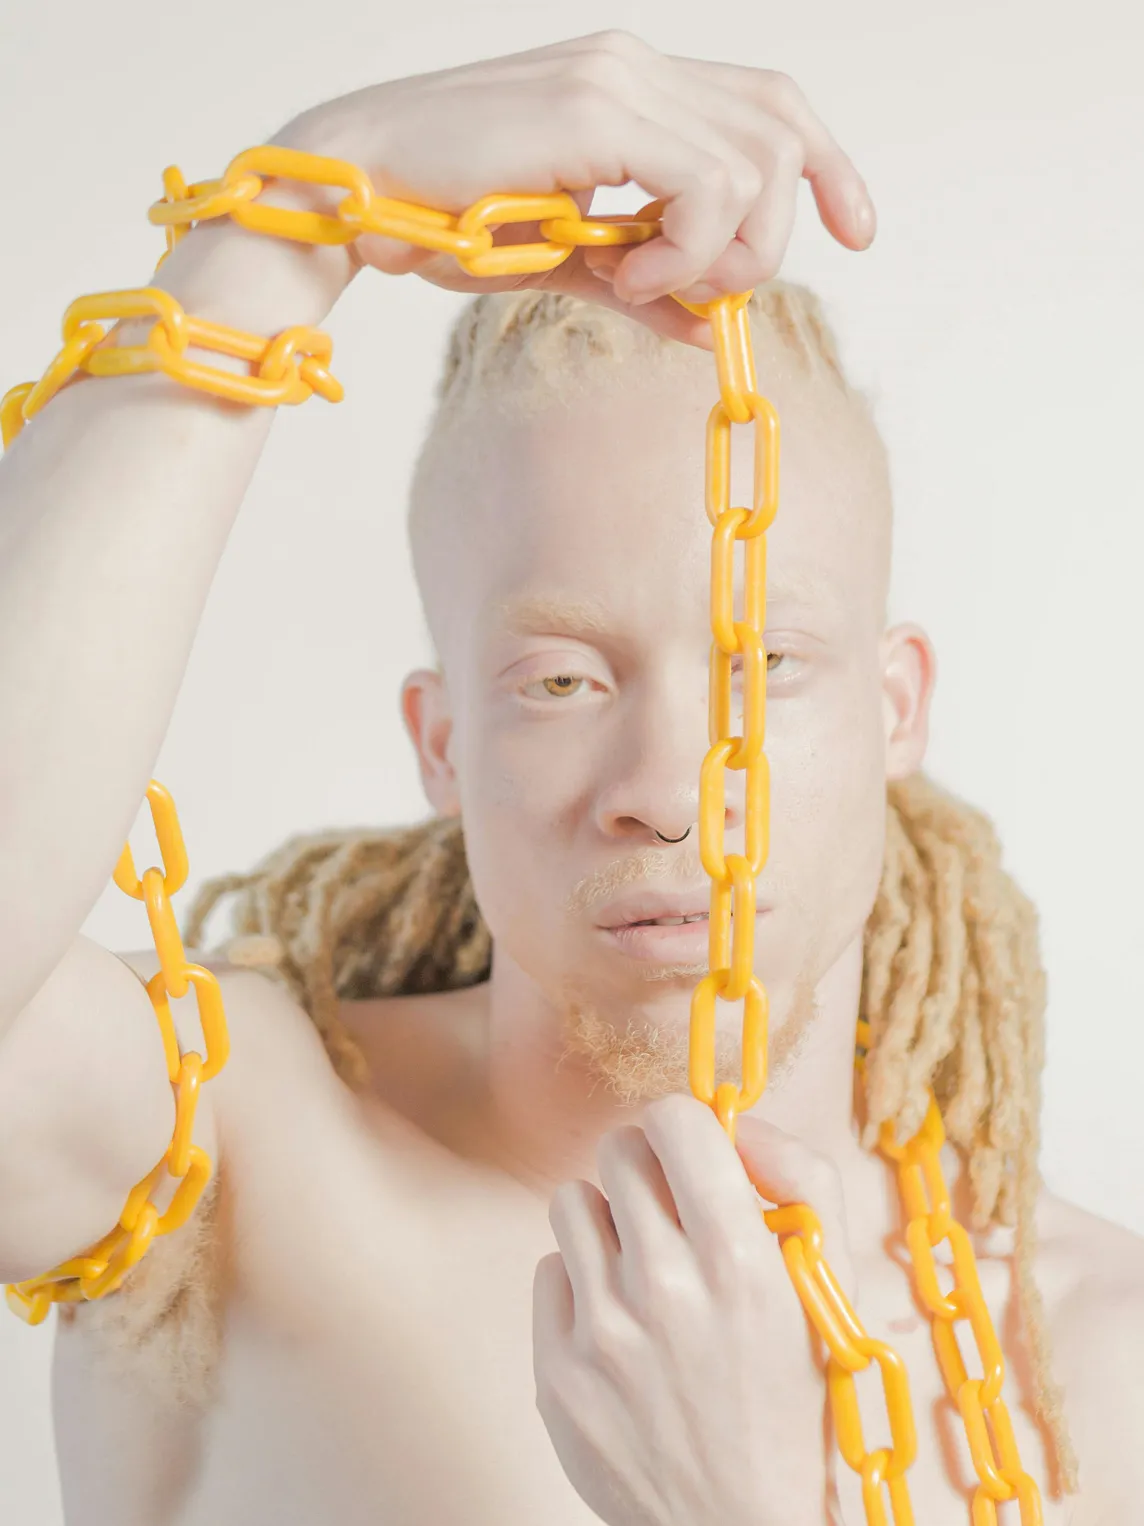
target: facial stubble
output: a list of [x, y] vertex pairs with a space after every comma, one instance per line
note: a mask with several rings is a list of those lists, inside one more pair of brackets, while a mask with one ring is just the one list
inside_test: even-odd
[[[572, 1058], [624, 1105], [651, 1100], [673, 1092], [689, 1091], [689, 1036], [686, 1026], [674, 1026], [669, 1030], [638, 1020], [622, 1026], [611, 1020], [583, 991], [570, 986], [565, 989], [560, 1011], [564, 1046], [560, 1063]], [[794, 983], [791, 998], [780, 1023], [773, 1012], [768, 1027], [768, 1091], [779, 1090], [795, 1068], [805, 1048], [819, 1008], [815, 998], [817, 975], [805, 965]], [[742, 1037], [723, 1022], [717, 1024], [715, 1038], [715, 1082], [742, 1082]], [[728, 1005], [728, 1012], [741, 1013], [741, 1004]]]

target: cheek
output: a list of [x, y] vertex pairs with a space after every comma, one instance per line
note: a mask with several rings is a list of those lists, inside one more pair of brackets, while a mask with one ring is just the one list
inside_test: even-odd
[[772, 757], [772, 866], [779, 895], [785, 886], [792, 902], [817, 923], [835, 926], [843, 945], [868, 916], [880, 881], [884, 847], [886, 803], [885, 754], [880, 686], [876, 674], [842, 675], [829, 693], [818, 694], [797, 716], [794, 708], [776, 724], [767, 744]]
[[574, 725], [564, 721], [522, 723], [518, 717], [503, 718], [493, 713], [461, 740], [458, 766], [463, 802], [474, 813], [495, 819], [496, 829], [514, 835], [557, 830], [583, 800], [590, 771], [585, 747], [578, 742]]
[[494, 936], [513, 943], [512, 929], [535, 927], [561, 904], [569, 874], [567, 860], [560, 848], [566, 829], [570, 831], [585, 798], [586, 766], [578, 748], [558, 741], [556, 725], [520, 725], [487, 715], [475, 726], [460, 727], [455, 758], [467, 854], [478, 902]]

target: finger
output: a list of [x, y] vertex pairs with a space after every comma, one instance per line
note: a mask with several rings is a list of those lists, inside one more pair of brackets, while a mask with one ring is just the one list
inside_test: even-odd
[[[594, 34], [558, 46], [562, 52], [577, 50], [591, 52], [605, 73], [630, 88], [631, 80], [654, 82], [673, 101], [688, 105], [694, 117], [704, 118], [749, 157], [755, 133], [754, 121], [760, 111], [784, 123], [802, 140], [806, 173], [824, 223], [836, 238], [856, 248], [867, 248], [876, 233], [876, 210], [864, 179], [795, 80], [782, 71], [662, 53], [639, 37], [615, 28], [604, 35]], [[667, 126], [670, 120], [657, 115]]]
[[[659, 125], [723, 166], [735, 192], [742, 197], [742, 212], [762, 230], [770, 223], [781, 223], [781, 237], [767, 240], [766, 266], [754, 257], [755, 247], [740, 243], [742, 227], [728, 229], [730, 239], [702, 280], [678, 292], [687, 301], [703, 301], [728, 291], [747, 290], [776, 272], [788, 244], [798, 179], [802, 167], [801, 144], [789, 127], [760, 111], [750, 114], [745, 103], [735, 100], [739, 117], [752, 116], [751, 133], [732, 123], [726, 110], [716, 110], [705, 86], [681, 93], [679, 72], [662, 70], [658, 56], [649, 50], [651, 68], [612, 55], [610, 65], [614, 95], [641, 118]], [[613, 274], [621, 294], [627, 296], [625, 273], [639, 269], [623, 248]], [[763, 176], [774, 178], [774, 160], [781, 156], [784, 173], [771, 194], [764, 194], [763, 215], [760, 219], [759, 193], [767, 190]], [[796, 160], [793, 176], [787, 171], [792, 158]], [[724, 287], [722, 279], [732, 280], [738, 284]], [[737, 126], [734, 138], [724, 128]]]
[[[743, 240], [740, 222], [729, 222], [721, 246], [713, 252], [703, 283], [671, 288], [686, 300], [698, 302], [732, 291], [746, 290], [776, 273], [788, 244], [795, 208], [795, 194], [803, 163], [802, 140], [783, 122], [735, 95], [725, 106], [717, 89], [679, 69], [641, 39], [620, 32], [586, 39], [569, 51], [582, 53], [578, 77], [647, 124], [655, 124], [710, 161], [715, 177], [721, 177], [728, 202], [743, 217], [751, 215], [752, 240]], [[651, 242], [622, 254], [614, 277], [618, 296], [630, 300], [642, 273], [653, 269], [663, 255]], [[668, 237], [668, 209], [664, 207], [663, 232]], [[765, 193], [764, 174], [774, 184], [769, 195]], [[641, 186], [649, 183], [635, 175]]]
[[801, 139], [781, 121], [759, 112], [740, 145], [746, 157], [759, 168], [761, 189], [737, 229], [736, 236], [706, 273], [703, 281], [692, 286], [696, 301], [705, 301], [725, 290], [749, 290], [777, 276], [788, 249], [798, 209], [798, 187], [805, 168], [805, 152]]
[[823, 1225], [824, 1249], [849, 1258], [849, 1237], [840, 1176], [832, 1161], [813, 1150], [798, 1138], [757, 1117], [743, 1115], [738, 1118], [735, 1147], [753, 1187], [765, 1200], [779, 1206], [806, 1202], [813, 1210]]
[[622, 299], [643, 302], [685, 290], [705, 273], [730, 242], [759, 190], [758, 171], [729, 142], [717, 151], [695, 145], [676, 125], [668, 127], [637, 113], [604, 91], [587, 86], [575, 97], [578, 127], [589, 161], [602, 167], [596, 174], [597, 183], [621, 184], [634, 180], [655, 199], [662, 199], [661, 236], [631, 248], [618, 268], [616, 287]]
[[662, 1166], [683, 1229], [708, 1277], [714, 1280], [731, 1268], [753, 1264], [774, 1246], [762, 1220], [758, 1199], [732, 1144], [709, 1106], [686, 1094], [674, 1094], [651, 1103], [644, 1112], [644, 1131]]
[[785, 128], [775, 131], [777, 124], [766, 124], [770, 142], [758, 148], [758, 160], [764, 167], [763, 190], [740, 225], [736, 238], [707, 274], [711, 297], [727, 284], [750, 290], [777, 276], [788, 249], [796, 218], [798, 183], [803, 173], [804, 161], [800, 141]]
[[[777, 276], [788, 249], [796, 217], [798, 184], [805, 168], [801, 142], [786, 125], [760, 113], [752, 125], [753, 139], [745, 148], [760, 172], [760, 189], [730, 242], [700, 280], [682, 294], [687, 301], [704, 302], [723, 293], [750, 290]], [[605, 247], [585, 259], [596, 276], [615, 276], [622, 254]]]
[[695, 107], [708, 111], [741, 148], [740, 131], [750, 135], [749, 114], [760, 107], [798, 133], [805, 150], [805, 176], [811, 185], [822, 220], [835, 237], [855, 248], [868, 248], [876, 232], [878, 214], [862, 174], [812, 107], [795, 81], [781, 72], [667, 55], [679, 67], [684, 82], [679, 87]]
[[563, 1258], [558, 1251], [540, 1258], [535, 1270], [533, 1288], [533, 1346], [535, 1355], [551, 1340], [567, 1340], [573, 1328], [574, 1320], [574, 1296]]
[[620, 1251], [619, 1240], [606, 1197], [592, 1184], [582, 1179], [563, 1183], [556, 1189], [549, 1206], [549, 1220], [562, 1256], [572, 1290], [576, 1316], [591, 1320], [604, 1302], [614, 1299], [619, 1289], [618, 1263]]
[[675, 1286], [690, 1273], [694, 1278], [692, 1253], [683, 1232], [666, 1175], [642, 1128], [627, 1125], [604, 1134], [597, 1149], [598, 1168], [620, 1244], [619, 1278], [622, 1295], [634, 1311], [646, 1312], [650, 1293], [659, 1285]]

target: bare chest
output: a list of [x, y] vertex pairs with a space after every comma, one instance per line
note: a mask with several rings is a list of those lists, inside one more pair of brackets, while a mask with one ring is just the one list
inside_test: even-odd
[[[221, 1398], [205, 1423], [201, 1467], [179, 1526], [293, 1526], [334, 1519], [342, 1526], [510, 1526], [542, 1520], [554, 1526], [586, 1526], [596, 1519], [568, 1484], [535, 1407], [531, 1333], [532, 1279], [537, 1260], [555, 1247], [544, 1205], [513, 1183], [505, 1186], [433, 1149], [421, 1153], [401, 1119], [390, 1136], [348, 1119], [343, 1126], [287, 1145], [280, 1136], [264, 1162], [256, 1217], [240, 1208], [239, 1219], [257, 1227], [243, 1239], [241, 1281], [249, 1291], [231, 1302]], [[915, 1515], [929, 1526], [965, 1526], [975, 1478], [959, 1416], [944, 1395], [933, 1352], [929, 1320], [915, 1306], [905, 1273], [890, 1267], [859, 1306], [865, 1324], [900, 1353], [909, 1371], [920, 1449], [909, 1479]], [[1011, 1373], [1006, 1389], [1021, 1455], [1033, 1477], [1046, 1477], [1045, 1440], [1019, 1400], [1020, 1372]], [[879, 1384], [873, 1368], [857, 1380], [868, 1448], [889, 1442]], [[1013, 1327], [1007, 1266], [983, 1263], [983, 1282], [999, 1330]], [[859, 1478], [839, 1460], [835, 1469], [840, 1522], [855, 1526], [866, 1521]], [[1045, 1496], [1045, 1526], [1064, 1526], [1066, 1511]]]
[[236, 1189], [237, 1289], [228, 1309], [220, 1398], [205, 1421], [199, 1475], [178, 1526], [309, 1526], [328, 1520], [346, 1526], [501, 1526], [541, 1520], [554, 1526], [586, 1526], [597, 1519], [566, 1481], [535, 1407], [531, 1333], [533, 1271], [538, 1258], [554, 1248], [545, 1207], [514, 1183], [500, 1186], [434, 1148], [422, 1150], [400, 1119], [380, 1139], [375, 1126], [324, 1120], [314, 1133], [274, 1144], [274, 1158], [245, 1160]]

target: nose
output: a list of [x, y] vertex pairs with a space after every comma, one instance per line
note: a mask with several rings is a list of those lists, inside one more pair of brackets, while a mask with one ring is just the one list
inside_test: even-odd
[[[655, 845], [662, 839], [684, 839], [697, 848], [700, 769], [709, 744], [707, 700], [701, 686], [649, 685], [641, 697], [630, 696], [617, 718], [616, 742], [610, 753], [610, 770], [598, 789], [595, 808], [596, 826], [610, 840], [631, 845]], [[725, 830], [732, 833], [742, 823], [742, 777], [738, 771], [727, 776]]]

